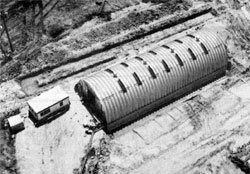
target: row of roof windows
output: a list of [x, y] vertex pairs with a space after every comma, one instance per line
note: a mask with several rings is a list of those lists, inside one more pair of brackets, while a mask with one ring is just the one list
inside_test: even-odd
[[[173, 49], [166, 45], [162, 45], [162, 47], [167, 49], [172, 51], [170, 52], [173, 53], [174, 53], [176, 59], [181, 67], [185, 65], [184, 64], [182, 60], [178, 54], [176, 53], [175, 53], [174, 49]], [[187, 35], [187, 36], [192, 38], [196, 38], [196, 41], [200, 42], [200, 45], [203, 50], [205, 54], [208, 54], [208, 50], [207, 49], [203, 43], [199, 41], [199, 39], [192, 35]], [[139, 77], [136, 72], [132, 72], [134, 73], [132, 74], [136, 82], [139, 86], [142, 85], [142, 82], [140, 78]], [[150, 74], [153, 79], [156, 79], [157, 77], [153, 69], [148, 65], [147, 68]], [[118, 78], [118, 83], [121, 88], [121, 89], [124, 93], [128, 91], [127, 90], [125, 86], [121, 80], [119, 79]], [[194, 53], [191, 48], [188, 48], [187, 50], [189, 53], [193, 61], [197, 59]], [[167, 63], [162, 58], [162, 62], [161, 60], [163, 66], [166, 71], [166, 72], [170, 72], [170, 69]], [[143, 58], [136, 56], [135, 59], [136, 59], [143, 62], [144, 65], [147, 65], [147, 63]], [[117, 75], [110, 69], [106, 69], [106, 71], [113, 75], [114, 78], [117, 78]], [[123, 65], [125, 67], [129, 67], [129, 65], [127, 63], [123, 62], [120, 64]], [[148, 52], [153, 55], [157, 55], [157, 53], [151, 50], [151, 51]], [[176, 39], [175, 42], [182, 44], [183, 42], [180, 40]]]

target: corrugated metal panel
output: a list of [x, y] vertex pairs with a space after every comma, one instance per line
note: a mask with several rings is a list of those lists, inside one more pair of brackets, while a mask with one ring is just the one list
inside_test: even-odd
[[126, 67], [128, 68], [124, 68], [124, 72], [126, 73], [126, 77], [123, 77], [128, 81], [129, 91], [125, 96], [124, 96], [127, 102], [125, 107], [123, 107], [127, 109], [124, 110], [124, 114], [126, 114], [130, 111], [128, 110], [133, 110], [137, 108], [138, 106], [135, 104], [137, 103], [134, 99], [133, 101], [133, 96], [135, 97], [139, 95], [135, 92], [134, 86], [137, 84], [135, 84], [135, 80], [132, 77], [132, 73], [130, 69], [130, 67]]
[[146, 67], [143, 63], [143, 62], [139, 60], [135, 60], [138, 62], [136, 63], [139, 63], [141, 68], [135, 69], [135, 71], [139, 76], [140, 77], [142, 78], [144, 82], [143, 83], [141, 89], [143, 92], [143, 101], [144, 99], [143, 105], [140, 106], [143, 106], [150, 102], [150, 96], [148, 94], [150, 93], [150, 89], [151, 89], [149, 80], [150, 76], [149, 72], [148, 72]]
[[156, 87], [155, 91], [156, 95], [155, 93], [156, 98], [158, 98], [166, 94], [167, 89], [169, 88], [166, 82], [167, 82], [167, 75], [165, 74], [165, 70], [163, 64], [161, 63], [162, 59], [161, 55], [155, 50], [153, 51], [157, 54], [152, 56], [154, 57], [147, 60], [152, 68], [153, 68], [157, 75], [157, 77], [156, 79], [152, 79], [156, 82]]
[[[183, 45], [183, 49], [184, 49], [186, 53], [189, 58], [190, 65], [191, 67], [190, 66], [190, 71], [189, 73], [195, 74], [195, 73], [197, 70], [199, 63], [200, 59], [199, 54], [199, 49], [198, 51], [196, 47], [197, 47], [196, 42], [192, 41], [194, 40], [188, 37], [186, 37], [182, 39]], [[188, 49], [190, 49], [194, 55], [195, 59], [194, 61], [193, 59], [189, 52], [188, 53]], [[192, 74], [192, 82], [195, 78]]]
[[[142, 82], [142, 85], [139, 87], [141, 92], [140, 103], [138, 103], [138, 108], [142, 106], [147, 105], [145, 104], [149, 101], [147, 101], [147, 96], [146, 96], [148, 92], [146, 79], [148, 78], [147, 74], [143, 73], [140, 72], [142, 72], [146, 69], [145, 68], [143, 64], [141, 64], [142, 63], [137, 61], [139, 60], [135, 60], [133, 58], [133, 60], [131, 63], [131, 67], [133, 68], [132, 70], [137, 73], [138, 76]], [[138, 64], [140, 64], [138, 67], [134, 66], [133, 65], [134, 61]]]
[[122, 96], [119, 98], [118, 96], [117, 100], [119, 103], [120, 104], [118, 108], [119, 108], [120, 114], [117, 114], [116, 117], [122, 114], [126, 114], [129, 107], [128, 106], [131, 105], [131, 106], [130, 107], [132, 109], [134, 109], [134, 105], [132, 105], [132, 95], [134, 95], [134, 91], [131, 89], [133, 86], [134, 85], [132, 81], [131, 74], [126, 67], [122, 67], [119, 65], [113, 68], [117, 73], [121, 80], [125, 85], [127, 89], [127, 92], [119, 95]]
[[188, 72], [187, 70], [189, 59], [188, 61], [185, 55], [185, 48], [184, 50], [183, 44], [176, 42], [172, 42], [174, 43], [170, 46], [173, 50], [174, 49], [175, 54], [178, 54], [183, 63], [183, 66], [178, 65], [176, 68], [179, 70], [180, 70], [178, 74], [178, 78], [180, 83], [176, 85], [183, 87], [184, 86], [188, 83], [187, 76], [186, 76]]
[[104, 106], [103, 105], [103, 110], [106, 114], [105, 113], [106, 121], [108, 123], [112, 122], [114, 115], [114, 109], [112, 108], [117, 107], [113, 104], [113, 100], [109, 100], [105, 99], [107, 100], [103, 100]]
[[[211, 42], [215, 40], [212, 36], [211, 33], [208, 38], [208, 36], [204, 36], [202, 37], [199, 35], [200, 40], [205, 43], [203, 44], [206, 45], [212, 45], [209, 47], [213, 47], [214, 49], [212, 51], [214, 55], [218, 55], [217, 56], [213, 56], [212, 54], [210, 55], [214, 57], [211, 57], [211, 58], [215, 57], [214, 58], [216, 62], [216, 69], [219, 69], [217, 68], [222, 66], [222, 62], [220, 59], [220, 55], [219, 57], [221, 51], [217, 49], [216, 48], [217, 44], [216, 46], [216, 42]], [[207, 40], [212, 40], [209, 42], [205, 41]]]
[[[209, 81], [205, 77], [210, 74], [219, 69], [225, 70], [227, 62], [227, 56], [226, 49], [223, 42], [218, 37], [215, 33], [204, 31], [193, 33], [191, 37], [186, 36], [172, 42], [163, 45], [153, 50], [138, 56], [140, 58], [132, 58], [125, 61], [123, 65], [121, 63], [110, 68], [111, 72], [102, 71], [84, 80], [93, 91], [102, 104], [101, 108], [105, 114], [107, 124], [112, 124], [112, 127], [118, 127], [121, 125], [116, 125], [115, 122], [127, 116], [128, 120], [132, 120], [138, 114], [142, 113], [143, 108], [148, 109], [146, 106], [155, 106], [162, 103], [163, 101], [171, 100], [171, 94], [177, 92], [182, 88], [197, 86], [191, 82], [202, 84], [204, 80]], [[118, 81], [124, 85], [124, 90], [123, 86], [119, 85]], [[116, 77], [112, 75], [116, 73]]]
[[[200, 60], [197, 60], [197, 56], [195, 55], [194, 51], [189, 48], [186, 47], [188, 47], [186, 42], [182, 40], [183, 44], [183, 47], [182, 47], [184, 51], [183, 52], [183, 53], [186, 57], [187, 63], [188, 69], [187, 67], [186, 77], [188, 81], [186, 82], [189, 83], [190, 83], [195, 80], [194, 71], [196, 66], [195, 63], [196, 63]], [[193, 60], [192, 55], [193, 55], [195, 60]], [[188, 49], [190, 49], [190, 53], [189, 53]], [[193, 54], [190, 54], [191, 52]]]
[[[203, 38], [205, 37], [200, 37], [198, 34], [198, 37], [200, 41], [199, 43], [202, 48], [202, 44], [201, 46], [202, 43], [206, 49], [207, 49], [209, 53], [207, 56], [207, 54], [203, 54], [208, 58], [206, 59], [212, 59], [216, 61], [213, 63], [217, 64], [214, 66], [220, 66], [220, 63], [218, 61], [219, 59], [214, 55], [218, 55], [218, 53], [216, 49], [211, 49], [214, 48], [215, 48], [215, 46], [213, 42], [214, 42], [211, 37], [209, 37], [205, 39]], [[208, 39], [208, 43], [207, 41]]]
[[173, 54], [166, 50], [166, 48], [160, 47], [157, 50], [157, 51], [162, 60], [164, 60], [168, 65], [170, 68], [170, 72], [168, 73], [166, 73], [167, 79], [167, 86], [169, 90], [168, 89], [168, 93], [170, 93], [175, 90], [176, 89], [174, 89], [176, 85], [175, 86], [176, 76], [175, 67], [176, 65], [174, 61], [175, 57], [174, 59]]
[[[195, 33], [194, 36], [199, 39], [199, 43], [201, 48], [202, 48], [201, 45], [202, 43], [205, 46], [209, 53], [208, 55], [203, 54], [209, 59], [211, 59], [215, 60], [215, 66], [221, 66], [220, 63], [221, 61], [218, 54], [220, 54], [217, 51], [216, 47], [215, 43], [216, 45], [216, 40], [213, 38], [211, 33], [207, 32], [206, 32], [202, 35], [199, 33]], [[206, 60], [205, 58], [204, 60]]]
[[150, 66], [151, 68], [154, 72], [156, 76], [156, 77], [154, 80], [153, 77], [150, 77], [149, 79], [153, 85], [151, 89], [151, 95], [154, 97], [151, 97], [151, 101], [154, 100], [160, 96], [160, 92], [161, 92], [159, 88], [161, 86], [162, 86], [159, 81], [159, 78], [160, 68], [156, 68], [159, 67], [159, 63], [157, 62], [159, 62], [156, 57], [156, 53], [154, 52], [155, 54], [151, 54], [153, 53], [147, 54], [143, 54], [141, 57], [146, 61], [148, 66], [146, 67]]
[[[131, 100], [133, 95], [135, 96], [138, 97], [139, 95], [143, 96], [143, 92], [142, 88], [140, 87], [142, 86], [138, 86], [132, 74], [136, 70], [142, 71], [142, 67], [143, 68], [141, 64], [138, 60], [130, 59], [132, 60], [125, 62], [130, 66], [126, 69], [128, 70], [130, 75], [129, 76], [130, 80], [131, 78], [131, 83], [133, 83], [133, 87], [132, 85], [131, 89], [133, 92], [133, 94], [131, 94], [130, 100]], [[137, 108], [138, 106], [139, 108], [139, 103], [134, 101], [133, 102], [132, 104], [131, 102], [128, 104], [132, 105]], [[144, 83], [144, 77], [142, 77], [142, 76], [138, 74], [138, 75], [140, 79], [142, 84]], [[131, 111], [128, 109], [127, 108], [126, 113], [128, 113]], [[142, 93], [140, 94], [138, 94], [138, 91], [141, 91]], [[139, 90], [136, 88], [140, 88]], [[128, 105], [127, 107], [129, 107]]]
[[156, 57], [158, 64], [154, 65], [156, 66], [158, 66], [154, 68], [157, 68], [158, 67], [158, 69], [157, 73], [159, 74], [158, 78], [160, 86], [157, 87], [159, 90], [160, 91], [159, 94], [161, 96], [166, 94], [168, 89], [169, 89], [169, 84], [166, 82], [170, 81], [168, 79], [168, 75], [166, 71], [165, 73], [165, 69], [162, 63], [163, 58], [160, 52], [159, 53], [157, 49], [156, 49], [153, 51], [157, 53]]
[[[173, 53], [170, 52], [172, 51], [165, 49], [167, 48], [165, 48], [161, 50], [163, 54], [162, 53], [163, 58], [168, 65], [169, 63], [172, 68], [171, 71], [171, 76], [170, 74], [171, 80], [169, 83], [170, 83], [172, 87], [171, 86], [172, 91], [170, 92], [177, 90], [178, 86], [178, 76], [180, 72], [180, 69], [175, 67], [178, 67], [179, 65]], [[165, 55], [167, 56], [164, 56]]]
[[[173, 55], [176, 54], [168, 49], [165, 49], [164, 52], [168, 52], [169, 55], [170, 53], [169, 57], [164, 57], [164, 58], [168, 64], [168, 62], [170, 63], [171, 61], [172, 65], [173, 69], [172, 68], [173, 74], [173, 79], [172, 77], [174, 89], [172, 90], [177, 90], [179, 83], [180, 83], [178, 79], [179, 78], [179, 74], [181, 74], [181, 68], [179, 64], [178, 65], [178, 61], [177, 61], [175, 56]], [[172, 48], [172, 44], [174, 43], [170, 43], [168, 44], [164, 44], [166, 45], [172, 49], [173, 49], [175, 48]], [[180, 68], [176, 68], [179, 67], [180, 67]]]
[[[202, 41], [209, 45], [210, 44], [212, 48], [211, 48], [214, 52], [214, 54], [217, 55], [213, 57], [216, 59], [217, 65], [216, 63], [217, 67], [217, 68], [222, 66], [226, 66], [227, 62], [226, 59], [221, 59], [222, 54], [223, 55], [226, 56], [226, 50], [224, 46], [224, 44], [219, 37], [216, 37], [213, 33], [209, 32], [206, 32], [206, 34], [202, 35], [203, 34], [199, 32], [199, 33], [196, 34], [202, 39]], [[210, 43], [209, 41], [210, 39]]]
[[198, 76], [194, 78], [196, 79], [195, 80], [200, 78], [200, 77], [205, 75], [206, 73], [207, 75], [207, 67], [211, 65], [207, 62], [207, 61], [205, 57], [202, 49], [199, 45], [195, 40], [196, 39], [191, 39], [193, 40], [192, 44], [193, 42], [192, 48], [190, 44], [190, 46], [193, 51], [196, 52], [197, 60], [193, 61], [191, 61], [197, 63], [197, 65], [193, 68], [197, 71], [194, 73]]
[[202, 49], [199, 44], [196, 40], [197, 39], [188, 37], [186, 38], [184, 38], [184, 40], [187, 39], [191, 40], [192, 44], [186, 45], [196, 54], [197, 60], [193, 62], [197, 63], [195, 67], [193, 68], [197, 71], [194, 73], [200, 76], [203, 76], [208, 73], [208, 68], [210, 65], [209, 61], [206, 59], [205, 54], [204, 54]]
[[[216, 39], [216, 47], [215, 45], [214, 50], [218, 50], [219, 52], [219, 56], [217, 56], [218, 58], [223, 55], [223, 52], [225, 55], [226, 51], [224, 44], [221, 40], [220, 38], [216, 37], [212, 34], [209, 35], [211, 38], [212, 36], [215, 41]], [[221, 64], [221, 66], [226, 66], [227, 63], [224, 59], [223, 61], [219, 60], [218, 60]]]
[[[97, 77], [95, 84], [98, 84], [99, 82], [100, 88], [99, 86], [100, 91], [95, 91], [99, 97], [100, 96], [101, 96], [100, 101], [101, 99], [104, 103], [104, 106], [102, 106], [106, 109], [102, 109], [106, 111], [105, 113], [106, 119], [107, 124], [108, 122], [112, 121], [114, 115], [116, 110], [116, 106], [114, 103], [112, 98], [116, 95], [117, 95], [119, 86], [118, 85], [115, 78], [111, 75], [105, 72], [104, 71], [101, 77], [100, 75], [98, 79]], [[103, 92], [101, 91], [104, 91], [104, 95], [100, 94]], [[102, 77], [103, 75], [103, 79]], [[111, 91], [108, 91], [109, 90]]]
[[[112, 94], [111, 89], [109, 90], [102, 88], [103, 85], [107, 85], [102, 83], [105, 83], [107, 81], [112, 80], [112, 77], [109, 77], [108, 73], [107, 75], [107, 72], [102, 72], [104, 73], [97, 73], [95, 76], [95, 78], [89, 78], [85, 79], [85, 81], [90, 87], [91, 85], [91, 87], [96, 94], [99, 99], [102, 99]], [[102, 77], [105, 75], [106, 74], [106, 77]], [[112, 91], [114, 91], [113, 88]]]
[[[206, 61], [204, 56], [203, 55], [202, 50], [198, 44], [195, 40], [196, 39], [188, 38], [188, 37], [183, 39], [184, 44], [183, 44], [184, 46], [183, 50], [185, 50], [185, 53], [190, 57], [191, 69], [192, 77], [192, 81], [193, 81], [200, 78], [202, 76], [204, 76], [204, 74], [207, 74], [206, 69], [207, 66], [209, 66], [209, 64], [205, 63]], [[196, 57], [196, 60], [193, 60], [188, 52], [188, 48], [190, 48], [192, 50]]]
[[149, 102], [154, 101], [157, 96], [155, 95], [157, 87], [157, 83], [156, 79], [153, 79], [152, 76], [149, 71], [148, 67], [150, 66], [153, 70], [154, 72], [152, 61], [151, 63], [150, 59], [154, 59], [153, 55], [146, 53], [148, 54], [143, 54], [139, 57], [142, 57], [145, 62], [147, 63], [145, 65], [144, 63], [145, 69], [145, 71], [149, 74], [148, 83], [144, 84], [149, 86], [147, 86], [149, 90], [148, 96], [149, 98]]
[[[132, 81], [130, 72], [127, 71], [127, 68], [122, 68], [122, 69], [117, 66], [118, 69], [117, 70], [121, 76], [121, 78], [120, 78], [126, 86], [127, 90], [127, 92], [122, 94], [120, 102], [121, 102], [121, 103], [120, 107], [121, 105], [120, 111], [125, 114], [126, 114], [130, 104], [132, 104], [133, 101], [131, 100], [132, 98], [132, 96], [134, 92], [131, 88], [132, 88], [134, 84], [133, 83]], [[134, 109], [134, 104], [133, 106], [131, 105], [130, 108], [133, 109]]]

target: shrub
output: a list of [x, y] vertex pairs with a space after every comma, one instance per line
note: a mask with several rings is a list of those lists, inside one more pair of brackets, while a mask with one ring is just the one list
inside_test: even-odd
[[53, 37], [51, 38], [56, 38], [57, 37], [62, 33], [63, 33], [65, 29], [62, 25], [58, 24], [52, 24], [52, 25], [48, 27], [48, 32], [49, 36]]

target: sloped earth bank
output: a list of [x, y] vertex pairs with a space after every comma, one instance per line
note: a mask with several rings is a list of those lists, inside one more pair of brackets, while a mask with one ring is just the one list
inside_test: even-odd
[[[58, 40], [66, 35], [71, 31], [79, 27], [86, 22], [91, 20], [100, 16], [100, 11], [101, 5], [97, 3], [99, 0], [53, 0], [43, 0], [44, 7], [43, 11], [44, 17], [44, 24], [45, 32], [43, 36], [40, 36], [42, 31], [41, 26], [39, 22], [40, 15], [36, 15], [35, 25], [33, 22], [32, 16], [33, 13], [29, 4], [31, 2], [27, 2], [23, 8], [15, 8], [24, 3], [16, 3], [15, 4], [16, 0], [0, 0], [1, 7], [8, 11], [7, 20], [7, 24], [11, 40], [15, 51], [11, 54], [15, 62], [21, 59], [26, 59], [27, 56], [31, 57], [35, 57], [39, 54], [40, 48], [50, 42], [54, 42]], [[113, 12], [132, 6], [140, 4], [140, 0], [108, 0], [109, 3], [105, 3], [103, 10], [103, 17], [99, 19], [99, 23], [106, 20], [110, 16], [111, 12]], [[5, 49], [10, 51], [8, 47], [8, 42], [7, 35], [2, 31], [0, 32], [1, 38], [1, 43], [5, 45]], [[0, 68], [2, 68], [2, 64], [5, 62], [1, 54], [0, 55]], [[10, 66], [14, 63], [10, 61], [10, 62], [3, 66]], [[36, 10], [36, 14], [40, 13], [38, 7]], [[23, 21], [23, 16], [26, 16], [26, 22]], [[34, 55], [29, 55], [32, 53]]]
[[[135, 38], [140, 35], [150, 32], [143, 29], [137, 30], [139, 26], [151, 23], [168, 15], [173, 13], [175, 11], [179, 11], [188, 10], [192, 4], [186, 3], [180, 4], [169, 1], [172, 3], [167, 2], [159, 5], [144, 4], [144, 3], [131, 7], [127, 8], [123, 11], [125, 15], [121, 15], [121, 13], [114, 13], [114, 17], [110, 22], [104, 23], [98, 23], [98, 19], [94, 19], [86, 23], [77, 30], [73, 31], [69, 36], [55, 43], [51, 43], [39, 49], [34, 50], [30, 56], [20, 56], [19, 59], [1, 68], [0, 78], [0, 82], [16, 77], [21, 74], [27, 74], [33, 71], [37, 71], [46, 69], [50, 69], [57, 66], [86, 57], [86, 54], [94, 54], [90, 52], [99, 50], [103, 52], [103, 48], [111, 47], [116, 44]], [[124, 36], [124, 38], [117, 38], [118, 41], [112, 40], [114, 36], [117, 37], [117, 35]], [[85, 27], [89, 29], [86, 32]], [[81, 32], [82, 29], [85, 32]]]
[[[195, 27], [202, 27], [205, 23], [209, 23], [208, 21], [214, 24], [214, 16], [208, 12], [207, 14], [200, 16], [196, 18], [183, 23], [179, 24], [168, 29], [162, 30], [158, 32], [130, 42], [101, 53], [94, 55], [82, 60], [64, 65], [54, 69], [52, 71], [43, 73], [37, 76], [25, 79], [21, 81], [21, 85], [26, 94], [32, 94], [38, 91], [43, 90], [42, 86], [47, 85], [53, 83], [58, 80], [62, 80], [64, 78], [77, 74], [78, 77], [83, 77], [91, 72], [95, 71], [98, 69], [103, 68], [111, 64], [116, 63], [120, 61], [136, 55], [140, 53], [144, 52], [153, 48], [168, 41], [174, 39], [171, 36], [176, 36], [176, 34], [186, 30], [186, 32], [191, 32], [195, 30]], [[179, 38], [182, 35], [178, 35]], [[171, 39], [167, 38], [171, 37]]]
[[25, 98], [25, 94], [22, 92], [21, 88], [18, 84], [18, 83], [13, 80], [12, 80], [5, 83], [0, 84], [0, 138], [0, 173], [3, 174], [14, 174], [18, 173], [18, 170], [16, 166], [17, 160], [16, 162], [15, 149], [15, 137], [11, 135], [8, 129], [6, 119], [10, 116], [20, 113], [19, 108], [25, 107], [24, 106], [27, 99], [23, 99]]
[[0, 122], [3, 124], [0, 124], [0, 173], [2, 174], [15, 173], [17, 172], [16, 165], [15, 149], [14, 145], [15, 143], [15, 139], [10, 136], [10, 133], [6, 126], [4, 124], [4, 117], [1, 113], [0, 116]]

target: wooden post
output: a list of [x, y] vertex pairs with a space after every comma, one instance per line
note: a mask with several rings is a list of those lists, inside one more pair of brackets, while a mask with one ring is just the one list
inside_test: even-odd
[[106, 5], [106, 0], [103, 0], [103, 1], [98, 13], [100, 14], [98, 15], [101, 15], [104, 9], [105, 3]]
[[2, 53], [3, 53], [5, 57], [7, 56], [5, 51], [4, 48], [3, 49], [1, 42], [0, 44], [0, 49]]
[[1, 20], [2, 18], [4, 28], [7, 35], [8, 40], [9, 42], [10, 48], [12, 52], [14, 51], [13, 46], [11, 42], [11, 41], [8, 30], [5, 19], [6, 16], [2, 10], [1, 15]]

